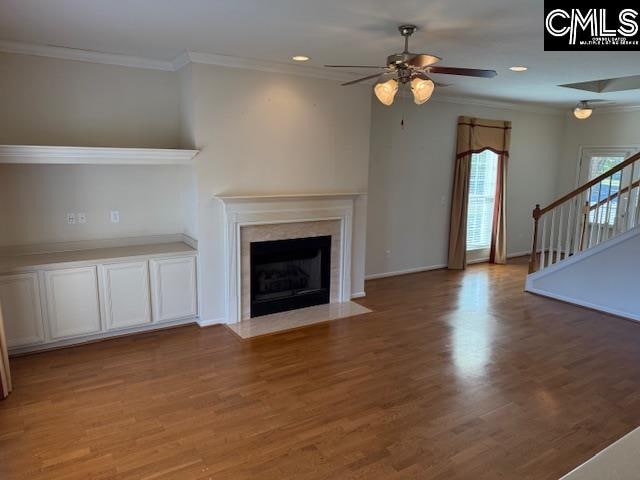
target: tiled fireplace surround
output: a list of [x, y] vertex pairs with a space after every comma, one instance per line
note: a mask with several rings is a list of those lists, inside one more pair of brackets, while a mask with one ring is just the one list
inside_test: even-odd
[[226, 285], [225, 306], [227, 323], [234, 323], [250, 319], [250, 242], [276, 240], [331, 235], [331, 276], [330, 303], [340, 303], [349, 301], [351, 297], [351, 253], [354, 201], [358, 194], [335, 194], [262, 196], [215, 196], [224, 205], [225, 221], [225, 267]]

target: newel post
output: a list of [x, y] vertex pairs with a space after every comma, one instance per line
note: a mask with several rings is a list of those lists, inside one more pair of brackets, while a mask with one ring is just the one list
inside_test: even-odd
[[538, 233], [538, 226], [540, 215], [540, 205], [536, 203], [536, 206], [532, 214], [534, 220], [534, 224], [532, 245], [532, 249], [530, 257], [529, 266], [529, 273], [533, 273], [537, 271], [539, 266], [538, 263], [537, 245]]

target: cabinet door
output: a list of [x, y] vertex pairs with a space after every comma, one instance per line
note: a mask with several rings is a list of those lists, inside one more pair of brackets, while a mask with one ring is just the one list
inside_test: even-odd
[[52, 338], [57, 339], [100, 332], [101, 328], [96, 267], [88, 267], [54, 270], [44, 272], [46, 292], [47, 315]]
[[44, 332], [41, 307], [40, 292], [37, 273], [26, 273], [0, 276], [0, 301], [3, 313], [5, 332], [9, 348], [40, 343], [44, 341]]
[[100, 267], [102, 277], [104, 309], [107, 330], [135, 326], [151, 322], [151, 315], [147, 261], [140, 262], [106, 264]]
[[151, 260], [151, 279], [153, 304], [153, 317], [155, 322], [160, 322], [195, 316], [197, 312], [196, 289], [196, 269], [195, 256]]

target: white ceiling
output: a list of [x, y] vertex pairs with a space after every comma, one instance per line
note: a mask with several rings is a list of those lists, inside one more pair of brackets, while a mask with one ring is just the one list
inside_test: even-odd
[[[640, 53], [553, 53], [543, 51], [543, 0], [200, 0], [1, 0], [0, 5], [0, 39], [113, 53], [170, 61], [186, 50], [281, 62], [287, 62], [293, 54], [310, 55], [312, 65], [321, 66], [326, 63], [383, 64], [388, 54], [402, 50], [402, 40], [396, 31], [397, 24], [411, 22], [421, 27], [411, 41], [411, 51], [433, 53], [443, 58], [441, 65], [496, 69], [499, 75], [494, 79], [440, 76], [439, 80], [453, 85], [440, 91], [449, 96], [463, 95], [507, 101], [539, 103], [552, 106], [568, 106], [583, 98], [614, 100], [619, 104], [640, 104], [640, 90], [602, 94], [581, 92], [556, 86], [561, 84], [640, 74]], [[529, 72], [519, 74], [509, 71], [507, 67], [518, 64], [530, 66]]]

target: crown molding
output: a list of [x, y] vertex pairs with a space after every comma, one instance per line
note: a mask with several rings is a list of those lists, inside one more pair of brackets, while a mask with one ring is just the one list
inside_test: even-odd
[[347, 81], [352, 80], [363, 74], [351, 72], [306, 65], [286, 63], [239, 57], [215, 54], [187, 51], [176, 58], [173, 63], [175, 68], [178, 69], [189, 63], [205, 64], [273, 73], [279, 73], [324, 79], [338, 81]]
[[[427, 103], [444, 103], [470, 106], [476, 106], [488, 108], [500, 109], [542, 114], [560, 115], [564, 113], [565, 109], [561, 107], [550, 107], [531, 104], [511, 102], [468, 96], [439, 95], [438, 88], [436, 87], [435, 93]], [[401, 90], [397, 93], [399, 97], [413, 98], [410, 90]]]
[[436, 102], [457, 104], [477, 106], [489, 108], [512, 110], [523, 112], [557, 115], [563, 114], [564, 109], [560, 107], [550, 107], [531, 104], [520, 103], [503, 101], [463, 96], [446, 96], [434, 96], [432, 101]]
[[337, 81], [348, 81], [358, 77], [359, 73], [341, 71], [312, 66], [268, 61], [224, 55], [187, 51], [183, 52], [171, 61], [164, 61], [139, 57], [48, 45], [40, 45], [20, 42], [0, 40], [0, 52], [29, 55], [120, 66], [168, 71], [177, 71], [190, 63], [196, 63], [254, 70], [275, 73], [280, 73], [325, 79]]
[[39, 45], [20, 42], [8, 41], [0, 40], [0, 52], [18, 54], [30, 55], [94, 63], [168, 71], [173, 71], [174, 69], [172, 62], [161, 61], [157, 60], [125, 55], [78, 49], [48, 45]]
[[594, 112], [599, 113], [615, 113], [632, 112], [636, 112], [640, 111], [640, 105], [624, 105], [604, 107], [598, 107], [597, 104], [594, 108]]
[[[102, 64], [167, 71], [177, 71], [189, 64], [194, 63], [293, 75], [343, 82], [355, 79], [362, 73], [331, 69], [307, 65], [277, 62], [223, 55], [189, 51], [185, 51], [171, 61], [164, 61], [140, 57], [48, 45], [40, 45], [20, 42], [0, 40], [0, 52], [38, 56]], [[543, 114], [563, 114], [568, 110], [564, 107], [551, 107], [532, 104], [503, 101], [466, 96], [454, 96], [435, 94], [430, 102], [449, 103], [520, 111]], [[599, 113], [635, 112], [640, 111], [640, 105], [621, 105], [597, 108]], [[399, 96], [411, 95], [407, 92], [400, 91]], [[363, 85], [372, 85], [373, 81], [363, 82]]]
[[174, 60], [171, 62], [173, 71], [178, 71], [192, 62], [188, 51], [185, 51], [173, 59]]

